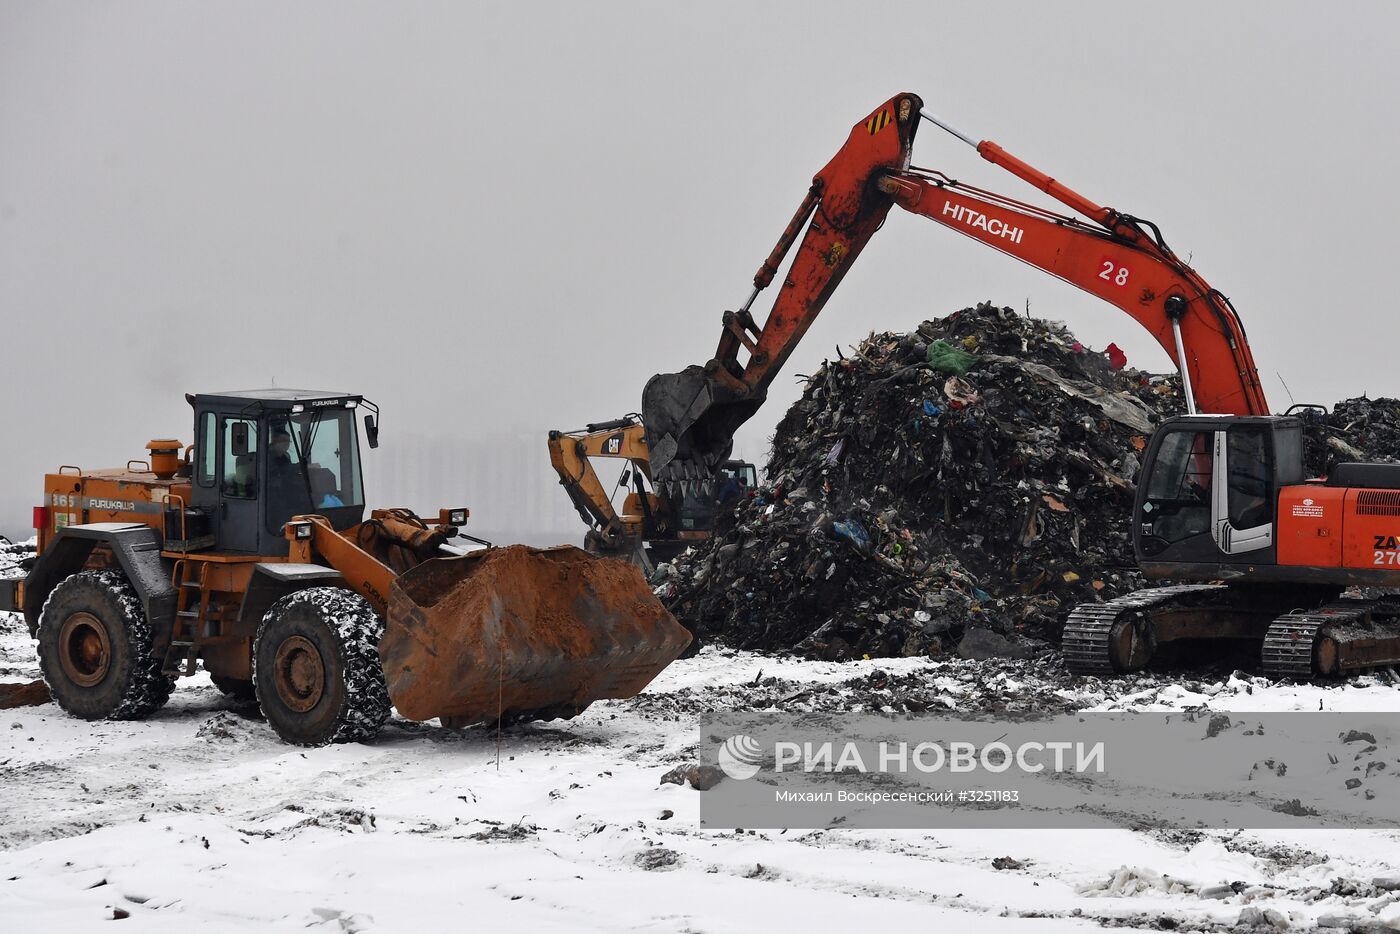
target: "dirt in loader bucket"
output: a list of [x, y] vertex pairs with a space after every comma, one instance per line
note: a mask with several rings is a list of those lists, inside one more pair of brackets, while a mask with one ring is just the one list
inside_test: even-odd
[[635, 696], [685, 650], [692, 638], [653, 594], [638, 568], [617, 559], [595, 557], [572, 545], [541, 550], [516, 544], [459, 557], [432, 559], [399, 576], [391, 590], [385, 636], [380, 645], [390, 697], [402, 716], [419, 721], [439, 717], [455, 726], [539, 713], [543, 719], [573, 715], [594, 700]]

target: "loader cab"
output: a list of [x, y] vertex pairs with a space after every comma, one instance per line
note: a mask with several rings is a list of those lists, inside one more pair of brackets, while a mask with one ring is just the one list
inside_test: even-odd
[[338, 531], [350, 528], [362, 520], [365, 509], [356, 410], [365, 402], [361, 396], [323, 391], [272, 389], [188, 396], [195, 413], [195, 447], [191, 480], [193, 508], [210, 520], [216, 550], [271, 556], [286, 555], [289, 549], [282, 527], [293, 515], [314, 514], [325, 516]]
[[1275, 526], [1279, 488], [1303, 482], [1302, 421], [1285, 416], [1191, 416], [1172, 418], [1161, 425], [1151, 439], [1137, 489], [1132, 534], [1136, 559], [1148, 577], [1184, 580], [1211, 580], [1230, 575], [1231, 565], [1270, 565], [1276, 563]]

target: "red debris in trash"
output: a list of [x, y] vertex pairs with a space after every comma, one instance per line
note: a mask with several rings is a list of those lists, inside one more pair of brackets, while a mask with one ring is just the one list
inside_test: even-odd
[[1127, 365], [1127, 356], [1116, 343], [1110, 343], [1104, 351], [1108, 358], [1110, 366], [1113, 370], [1121, 370]]

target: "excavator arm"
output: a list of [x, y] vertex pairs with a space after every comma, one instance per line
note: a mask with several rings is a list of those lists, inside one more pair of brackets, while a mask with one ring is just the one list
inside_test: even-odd
[[[1094, 203], [988, 141], [976, 142], [926, 113], [918, 95], [900, 93], [854, 126], [844, 147], [816, 177], [800, 208], [754, 279], [754, 290], [741, 310], [725, 313], [717, 354], [704, 365], [653, 377], [643, 391], [643, 416], [653, 478], [666, 489], [712, 480], [717, 466], [729, 453], [734, 433], [761, 405], [773, 379], [893, 205], [936, 221], [1062, 279], [1117, 306], [1147, 328], [1177, 365], [1185, 386], [1188, 410], [1229, 414], [1267, 414], [1268, 409], [1240, 320], [1228, 300], [1171, 251], [1154, 224]], [[1089, 220], [1057, 214], [1001, 195], [962, 184], [940, 173], [911, 167], [911, 146], [921, 118], [929, 120], [976, 148], [981, 156], [1055, 198]], [[800, 236], [801, 242], [765, 323], [759, 327], [748, 310]]]
[[[712, 482], [719, 465], [728, 457], [734, 432], [765, 402], [767, 389], [871, 237], [878, 230], [895, 201], [875, 184], [887, 173], [908, 169], [922, 101], [916, 95], [902, 94], [890, 99], [853, 127], [844, 146], [814, 178], [809, 191], [775, 247], [753, 278], [753, 294], [740, 310], [726, 313], [716, 353], [708, 363], [675, 373], [654, 375], [644, 388], [642, 406], [653, 478], [673, 495], [679, 487]], [[783, 260], [800, 236], [800, 244], [762, 328], [757, 325], [749, 309], [758, 294], [772, 282]]]
[[[635, 415], [613, 421], [589, 425], [582, 431], [550, 431], [548, 441], [551, 462], [579, 515], [592, 528], [587, 544], [590, 551], [608, 554], [630, 554], [639, 552], [642, 538], [665, 530], [666, 518], [657, 498], [646, 490], [643, 479], [650, 483], [649, 458], [642, 425]], [[637, 508], [619, 514], [612, 504], [612, 496], [595, 470], [594, 458], [619, 458], [629, 462]]]

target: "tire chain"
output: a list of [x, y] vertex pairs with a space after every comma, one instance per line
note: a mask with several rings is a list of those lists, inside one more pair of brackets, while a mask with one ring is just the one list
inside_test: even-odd
[[138, 720], [148, 717], [168, 701], [174, 686], [174, 679], [162, 674], [163, 660], [152, 653], [153, 634], [145, 610], [130, 583], [122, 573], [112, 570], [85, 570], [69, 576], [50, 592], [40, 616], [41, 628], [55, 595], [69, 583], [79, 579], [89, 580], [110, 593], [118, 604], [122, 618], [118, 621], [126, 633], [126, 640], [133, 653], [131, 680], [124, 693], [122, 703], [105, 719], [114, 720]]
[[333, 733], [323, 744], [304, 744], [315, 745], [360, 742], [373, 738], [387, 719], [392, 708], [378, 647], [384, 632], [384, 622], [363, 597], [338, 587], [314, 587], [298, 591], [276, 602], [263, 617], [254, 643], [252, 681], [257, 691], [257, 647], [279, 608], [300, 603], [309, 603], [316, 606], [322, 619], [329, 624], [338, 641], [344, 659], [346, 700]]

